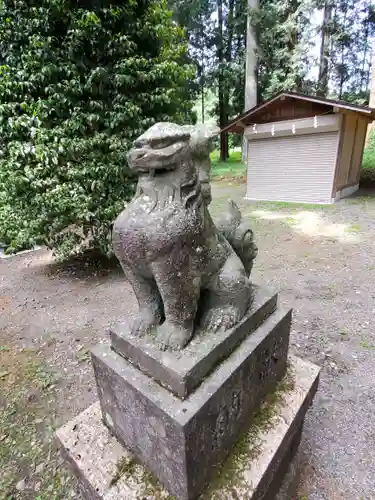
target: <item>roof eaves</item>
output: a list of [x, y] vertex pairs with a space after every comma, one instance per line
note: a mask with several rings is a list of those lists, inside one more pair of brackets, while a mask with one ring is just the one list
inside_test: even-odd
[[349, 110], [354, 112], [358, 112], [367, 114], [371, 114], [373, 110], [372, 108], [366, 106], [354, 105], [337, 100], [323, 98], [312, 96], [291, 92], [285, 92], [285, 95], [298, 99], [323, 104], [329, 105], [331, 106]]
[[[238, 116], [226, 125], [221, 131], [222, 133], [234, 128], [241, 128], [242, 131], [245, 125], [244, 120], [256, 112], [278, 100], [283, 97], [288, 97], [317, 103], [346, 110], [364, 114], [374, 119], [375, 119], [375, 109], [368, 107], [356, 105], [353, 105], [330, 99], [323, 98], [287, 91], [282, 91], [269, 100], [262, 103], [254, 107]], [[248, 127], [251, 124], [247, 124]]]
[[[281, 93], [277, 94], [272, 98], [260, 104], [255, 106], [249, 110], [243, 113], [234, 119], [225, 126], [220, 132], [224, 132], [230, 128], [234, 126], [239, 122], [244, 122], [242, 121], [251, 115], [256, 111], [258, 111], [274, 102], [281, 97], [287, 95], [287, 93], [283, 92], [279, 92]], [[239, 127], [243, 128], [242, 123]]]

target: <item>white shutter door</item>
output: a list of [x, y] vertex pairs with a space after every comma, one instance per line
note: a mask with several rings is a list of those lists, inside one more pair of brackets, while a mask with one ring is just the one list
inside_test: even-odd
[[295, 136], [277, 137], [248, 141], [248, 173], [247, 198], [255, 200], [288, 201], [295, 202], [330, 203], [332, 196], [332, 187], [338, 143], [338, 132], [327, 132]]

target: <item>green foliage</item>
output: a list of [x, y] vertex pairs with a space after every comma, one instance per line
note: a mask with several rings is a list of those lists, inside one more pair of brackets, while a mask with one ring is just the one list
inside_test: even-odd
[[180, 123], [193, 120], [193, 96], [186, 83], [192, 76], [192, 69], [186, 62], [187, 47], [182, 30], [173, 21], [164, 1], [150, 0], [83, 2], [89, 8], [78, 8], [77, 3], [64, 0], [3, 0], [0, 10], [0, 238], [12, 249], [28, 247], [37, 242], [46, 243], [59, 256], [80, 252], [89, 247], [98, 247], [108, 252], [111, 223], [132, 195], [135, 187], [135, 179], [127, 167], [126, 155], [132, 140], [157, 121], [172, 120]]
[[259, 60], [258, 77], [258, 97], [260, 101], [268, 99], [278, 92], [290, 90], [299, 91], [306, 90], [304, 85], [311, 63], [308, 59], [308, 52], [312, 45], [313, 36], [310, 21], [312, 14], [312, 6], [310, 0], [295, 0], [288, 2], [281, 0], [260, 0], [260, 10], [251, 14], [258, 33]]
[[371, 169], [375, 170], [375, 134], [373, 133], [372, 132], [367, 146], [364, 151], [362, 167], [365, 169]]
[[333, 97], [360, 104], [368, 104], [369, 86], [371, 63], [371, 45], [375, 27], [373, 13], [373, 8], [371, 0], [338, 0], [334, 5], [332, 20], [330, 28], [331, 32], [330, 63], [330, 80]]
[[375, 135], [373, 131], [370, 136], [368, 144], [364, 151], [363, 157], [362, 168], [360, 179], [360, 185], [364, 187], [375, 187]]
[[220, 151], [216, 150], [211, 153], [212, 166], [211, 175], [212, 178], [224, 178], [243, 177], [246, 173], [246, 165], [242, 161], [242, 154], [240, 150], [229, 152], [229, 158], [224, 162], [220, 161]]
[[[240, 150], [231, 150], [229, 156], [229, 160], [233, 163], [238, 163], [242, 162], [242, 154]], [[210, 154], [213, 168], [215, 167], [220, 158], [220, 152], [217, 150], [215, 150]]]
[[184, 27], [185, 33], [189, 48], [189, 56], [196, 69], [196, 74], [194, 79], [190, 84], [193, 90], [200, 94], [199, 108], [201, 121], [205, 121], [208, 115], [205, 109], [205, 97], [208, 93], [206, 88], [207, 70], [209, 65], [210, 53], [210, 48], [213, 43], [213, 30], [214, 22], [212, 18], [212, 14], [215, 6], [213, 0], [168, 0], [174, 18], [179, 25]]

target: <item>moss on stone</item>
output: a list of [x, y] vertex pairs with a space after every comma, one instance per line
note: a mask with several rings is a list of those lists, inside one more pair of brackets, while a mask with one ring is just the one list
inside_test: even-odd
[[150, 496], [156, 500], [162, 499], [165, 500], [176, 500], [174, 496], [169, 495], [165, 490], [157, 478], [153, 474], [149, 472], [144, 469], [142, 476], [142, 480], [144, 484], [144, 488], [142, 490], [142, 496]]
[[135, 473], [136, 467], [136, 462], [134, 458], [135, 457], [127, 456], [121, 458], [116, 465], [116, 470], [111, 480], [110, 485], [111, 486], [115, 485], [119, 481], [122, 476], [130, 477]]
[[167, 493], [158, 479], [141, 464], [137, 461], [135, 457], [129, 456], [121, 458], [116, 465], [116, 470], [109, 486], [115, 486], [121, 479], [134, 481], [139, 487], [138, 497], [140, 500], [150, 496], [156, 500], [175, 500], [175, 498]]
[[274, 419], [279, 412], [285, 394], [294, 389], [294, 378], [291, 367], [288, 365], [287, 375], [280, 381], [275, 391], [267, 395], [259, 411], [255, 413], [250, 426], [237, 441], [231, 453], [222, 463], [219, 467], [215, 477], [212, 482], [202, 496], [202, 500], [217, 500], [222, 498], [223, 491], [229, 494], [231, 499], [237, 498], [236, 488], [240, 488], [243, 483], [243, 473], [253, 459], [259, 454], [261, 443], [259, 439], [260, 433], [266, 431], [272, 427]]
[[[294, 376], [291, 368], [288, 364], [287, 374], [279, 383], [275, 391], [267, 395], [259, 411], [255, 414], [250, 426], [237, 441], [230, 455], [217, 469], [216, 475], [208, 488], [201, 496], [200, 500], [222, 500], [224, 491], [232, 500], [239, 498], [236, 489], [240, 488], [243, 483], [243, 472], [248, 467], [249, 461], [253, 460], [259, 453], [261, 445], [259, 438], [260, 433], [272, 427], [274, 418], [279, 412], [285, 394], [294, 389]], [[133, 458], [124, 457], [117, 465], [117, 470], [112, 484], [116, 484], [123, 475], [126, 479], [132, 477], [140, 487], [139, 498], [151, 497], [157, 500], [175, 500], [174, 496], [169, 495], [155, 476], [147, 470]]]

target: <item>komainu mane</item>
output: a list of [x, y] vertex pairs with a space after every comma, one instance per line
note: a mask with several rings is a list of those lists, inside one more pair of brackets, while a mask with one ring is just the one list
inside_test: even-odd
[[135, 141], [128, 158], [129, 166], [138, 173], [139, 179], [136, 196], [116, 220], [113, 227], [113, 248], [128, 280], [132, 286], [139, 304], [139, 312], [131, 328], [132, 335], [145, 335], [156, 329], [157, 341], [161, 348], [182, 349], [189, 341], [198, 327], [209, 335], [232, 327], [244, 317], [251, 303], [253, 295], [249, 276], [257, 251], [251, 230], [242, 220], [240, 211], [234, 203], [230, 202], [228, 212], [216, 227], [208, 211], [211, 195], [209, 180], [211, 138], [218, 132], [204, 127], [182, 126], [171, 123], [157, 123]]

